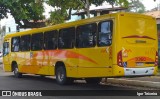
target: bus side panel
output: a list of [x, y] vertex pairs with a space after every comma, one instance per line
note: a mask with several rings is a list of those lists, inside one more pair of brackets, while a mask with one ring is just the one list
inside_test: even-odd
[[21, 64], [20, 68], [21, 72], [26, 73], [36, 74], [49, 75], [48, 68], [48, 56], [42, 51], [34, 51], [30, 52], [25, 52], [24, 55], [25, 55], [24, 58], [24, 62], [21, 62]]
[[[111, 55], [111, 47], [104, 47], [102, 48], [85, 48], [83, 49], [59, 50], [48, 51], [49, 59], [48, 57], [49, 61], [48, 67], [49, 75], [55, 75], [55, 69], [54, 67], [57, 61], [60, 61], [64, 63], [66, 68], [68, 78], [69, 77], [74, 77], [78, 78], [85, 77], [105, 77], [112, 74], [112, 57], [109, 58], [109, 52]], [[108, 52], [106, 50], [107, 48]]]
[[53, 66], [48, 66], [48, 75], [55, 75], [55, 67]]
[[[52, 75], [55, 75], [55, 66], [58, 61], [59, 61], [63, 62], [66, 68], [68, 78], [69, 76], [70, 78], [73, 74], [76, 78], [77, 76], [77, 67], [76, 67], [78, 63], [78, 60], [76, 58], [72, 58], [73, 53], [72, 52], [74, 51], [68, 50], [51, 50], [47, 51], [44, 51], [43, 54], [43, 66], [42, 66], [38, 69], [36, 70], [38, 70], [36, 74]], [[39, 55], [41, 54], [36, 54]], [[37, 57], [39, 57], [38, 55]]]
[[30, 73], [30, 71], [29, 67], [31, 66], [30, 59], [30, 52], [28, 51], [29, 52], [24, 52], [25, 57], [25, 61], [20, 65], [20, 71], [24, 73]]
[[31, 64], [33, 64], [33, 66], [37, 68], [36, 70], [38, 71], [34, 71], [34, 73], [39, 74], [45, 75], [49, 75], [48, 68], [48, 57], [49, 57], [47, 52], [43, 51], [36, 51], [31, 53], [33, 53], [33, 55], [30, 60], [31, 60]]
[[111, 76], [112, 74], [112, 47], [110, 46], [106, 47], [102, 47], [88, 48], [77, 49], [77, 52], [82, 55], [86, 57], [85, 59], [79, 59], [78, 68], [78, 76], [81, 77], [104, 77]]
[[3, 57], [3, 67], [4, 71], [9, 72], [13, 71], [12, 70], [12, 69], [9, 56], [11, 55], [9, 54]]
[[4, 64], [3, 69], [5, 72], [11, 72], [12, 70], [11, 65], [9, 64]]
[[113, 75], [111, 76], [117, 76], [115, 77], [120, 76], [124, 76], [124, 68], [117, 65], [113, 65]]
[[[31, 70], [29, 68], [31, 64], [30, 64], [30, 52], [28, 51], [27, 52], [19, 52], [18, 54], [19, 54], [18, 56], [20, 56], [19, 59], [16, 60], [20, 64], [18, 66], [19, 67], [19, 70], [21, 73], [30, 73], [29, 71]], [[23, 56], [23, 58], [20, 58], [21, 57]], [[20, 60], [21, 60], [21, 63]], [[21, 56], [21, 55], [23, 55]], [[21, 53], [21, 54], [20, 54]], [[16, 59], [16, 58], [15, 58]], [[19, 62], [20, 62], [20, 63]]]
[[77, 69], [78, 59], [77, 54], [73, 51], [75, 50], [50, 50], [52, 51], [48, 51], [49, 59], [49, 67], [48, 71], [49, 69], [49, 74], [51, 75], [55, 75], [55, 67], [57, 62], [63, 62], [66, 68], [67, 76], [70, 77], [77, 77]]

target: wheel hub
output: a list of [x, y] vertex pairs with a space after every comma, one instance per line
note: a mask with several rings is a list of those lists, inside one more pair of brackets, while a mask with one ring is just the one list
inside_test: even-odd
[[59, 81], [63, 81], [64, 79], [64, 75], [61, 71], [60, 73], [59, 71], [58, 76]]

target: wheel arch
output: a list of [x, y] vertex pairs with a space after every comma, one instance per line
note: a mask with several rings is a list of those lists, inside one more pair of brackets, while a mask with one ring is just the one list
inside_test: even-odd
[[[56, 79], [57, 83], [61, 85], [72, 84], [74, 80], [74, 79], [67, 76], [67, 70], [66, 66], [63, 61], [57, 61], [55, 65], [55, 71]], [[60, 80], [61, 77], [63, 77], [63, 80]], [[64, 75], [60, 77], [59, 74], [61, 75], [62, 74]]]
[[11, 71], [15, 70], [14, 69], [15, 64], [17, 64], [17, 62], [16, 61], [12, 61], [11, 66]]
[[57, 61], [55, 65], [55, 72], [56, 74], [56, 69], [60, 66], [64, 67], [65, 69], [66, 71], [66, 69], [65, 65], [63, 61]]

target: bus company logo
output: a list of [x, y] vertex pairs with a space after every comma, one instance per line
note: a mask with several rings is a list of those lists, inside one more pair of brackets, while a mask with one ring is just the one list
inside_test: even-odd
[[11, 96], [11, 91], [2, 91], [2, 96]]
[[132, 51], [133, 50], [129, 49], [122, 48], [122, 56], [124, 57], [128, 57], [128, 53], [131, 53]]
[[122, 52], [124, 53], [128, 53], [133, 52], [131, 51], [133, 50], [129, 49], [122, 48]]
[[105, 51], [108, 53], [110, 53], [112, 51], [112, 47], [107, 47]]

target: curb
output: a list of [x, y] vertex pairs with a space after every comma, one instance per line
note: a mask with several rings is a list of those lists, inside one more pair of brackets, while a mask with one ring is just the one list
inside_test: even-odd
[[144, 81], [136, 80], [130, 80], [122, 79], [112, 78], [108, 78], [106, 82], [105, 80], [106, 83], [119, 84], [127, 85], [136, 86], [147, 87], [154, 88], [158, 89], [156, 88], [160, 89], [160, 82]]

